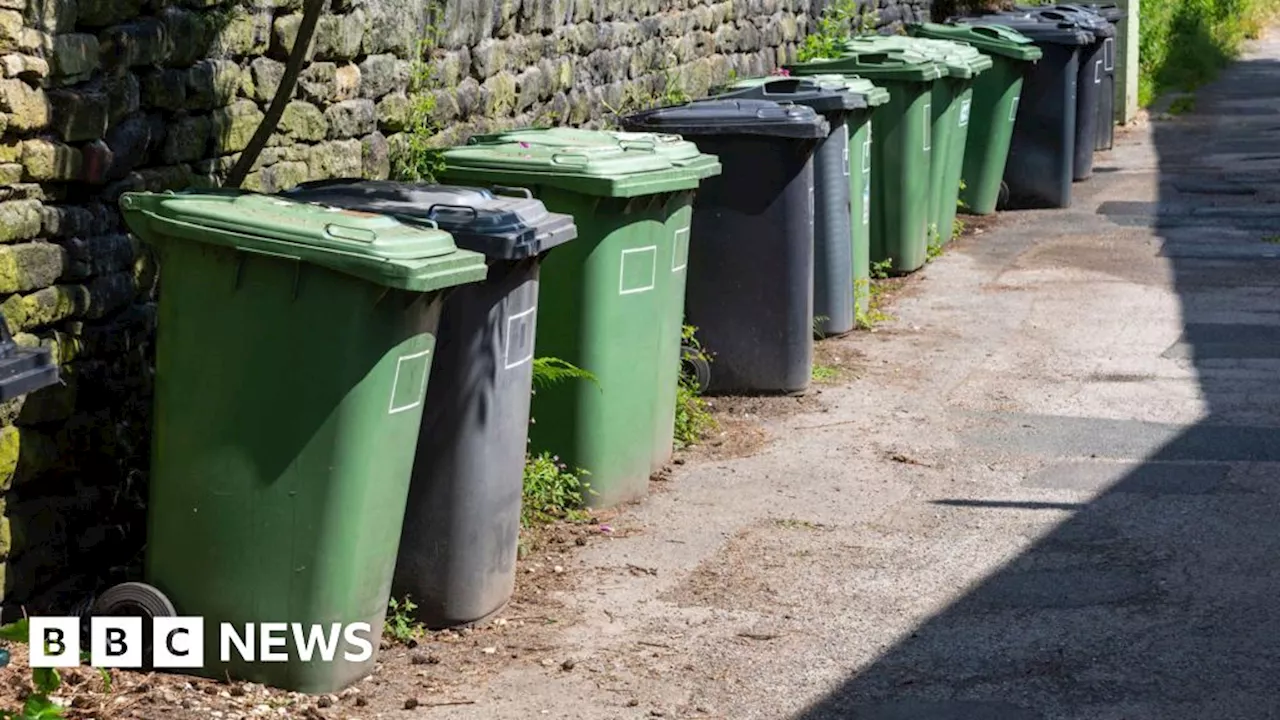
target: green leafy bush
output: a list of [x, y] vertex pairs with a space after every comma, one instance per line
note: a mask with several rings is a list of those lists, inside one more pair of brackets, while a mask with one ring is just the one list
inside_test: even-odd
[[522, 526], [527, 527], [561, 520], [580, 521], [587, 516], [582, 508], [586, 496], [592, 492], [583, 478], [588, 474], [581, 470], [574, 472], [556, 456], [544, 452], [527, 457], [524, 470], [521, 515]]
[[856, 0], [831, 0], [817, 20], [816, 26], [805, 38], [797, 53], [798, 60], [802, 62], [820, 58], [830, 58], [838, 56], [843, 42], [852, 36], [873, 32], [878, 24], [879, 14], [874, 2], [865, 5]]
[[[684, 448], [696, 443], [717, 427], [717, 423], [711, 413], [707, 403], [701, 395], [701, 391], [696, 378], [687, 371], [683, 366], [677, 388], [677, 398], [674, 431], [674, 442], [677, 448]], [[685, 324], [682, 328], [682, 344], [693, 349], [697, 358], [708, 364], [711, 360], [710, 355], [704, 351], [695, 336], [696, 328]]]
[[1237, 56], [1243, 41], [1258, 35], [1263, 27], [1280, 11], [1280, 0], [1149, 0], [1140, 4], [1139, 35], [1139, 103], [1145, 106], [1167, 91], [1190, 91], [1215, 78], [1221, 69]]

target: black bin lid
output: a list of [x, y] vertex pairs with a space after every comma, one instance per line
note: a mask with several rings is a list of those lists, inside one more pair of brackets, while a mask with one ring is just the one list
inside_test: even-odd
[[793, 104], [783, 104], [765, 100], [708, 98], [681, 105], [653, 109], [622, 118], [621, 122], [627, 130], [674, 133], [687, 136], [718, 136], [741, 135], [767, 136], [799, 140], [825, 138], [829, 132], [829, 122], [810, 107]]
[[1051, 44], [1069, 46], [1081, 46], [1090, 45], [1096, 41], [1093, 33], [1082, 28], [1078, 23], [1067, 21], [1053, 21], [1027, 14], [993, 14], [963, 18], [964, 22], [976, 25], [1000, 25], [1016, 30], [1038, 44]]
[[716, 94], [714, 99], [750, 99], [786, 102], [809, 107], [819, 113], [844, 113], [867, 108], [866, 98], [862, 94], [826, 86], [812, 78], [798, 77], [777, 77], [754, 86], [731, 88]]
[[7, 401], [60, 382], [58, 367], [53, 362], [51, 349], [43, 347], [34, 348], [19, 346], [13, 340], [6, 321], [0, 315], [0, 401]]
[[1115, 25], [1102, 15], [1087, 5], [1073, 4], [1059, 4], [1037, 10], [1038, 14], [1053, 20], [1057, 20], [1059, 15], [1065, 16], [1066, 21], [1074, 21], [1082, 27], [1096, 35], [1098, 39], [1114, 37], [1115, 33]]
[[305, 183], [281, 194], [294, 200], [353, 210], [389, 215], [408, 223], [428, 221], [451, 234], [458, 247], [485, 254], [490, 259], [522, 259], [536, 255], [575, 238], [578, 230], [571, 216], [547, 211], [544, 205], [524, 188], [494, 188], [490, 190], [469, 187], [355, 179], [338, 179]]

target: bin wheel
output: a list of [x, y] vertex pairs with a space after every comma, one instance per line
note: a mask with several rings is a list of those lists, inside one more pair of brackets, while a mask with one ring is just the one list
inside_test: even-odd
[[704, 392], [709, 388], [711, 377], [711, 370], [710, 365], [705, 356], [699, 349], [684, 344], [681, 348], [681, 356], [682, 370], [685, 374], [694, 379], [699, 392]]
[[1010, 190], [1008, 184], [1002, 180], [1000, 184], [997, 203], [997, 207], [1002, 209], [1008, 208], [1010, 201]]
[[[151, 669], [152, 650], [154, 641], [150, 619], [158, 617], [174, 617], [178, 615], [172, 603], [161, 591], [147, 584], [138, 582], [127, 582], [112, 587], [95, 599], [86, 617], [82, 618], [82, 624], [87, 625], [92, 616], [137, 617], [142, 618], [143, 639], [142, 652], [144, 669]], [[82, 628], [82, 637], [86, 639], [86, 649], [88, 649], [90, 634], [86, 632], [87, 628]]]
[[138, 582], [128, 582], [110, 588], [95, 600], [90, 610], [90, 615], [99, 616], [116, 616], [152, 618], [159, 617], [173, 617], [178, 614], [172, 603], [161, 591], [147, 584]]

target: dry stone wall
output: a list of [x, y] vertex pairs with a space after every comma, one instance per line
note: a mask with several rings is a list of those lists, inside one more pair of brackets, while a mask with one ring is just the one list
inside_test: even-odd
[[[153, 256], [126, 233], [114, 204], [122, 192], [216, 186], [246, 146], [280, 82], [301, 18], [301, 0], [0, 0], [0, 309], [20, 343], [50, 346], [62, 367], [64, 383], [0, 407], [0, 598], [9, 616], [21, 605], [64, 609], [105, 585], [135, 574], [145, 538], [145, 505], [156, 298], [160, 274]], [[310, 179], [344, 176], [387, 177], [414, 124], [427, 114], [437, 142], [455, 141], [479, 130], [529, 123], [598, 124], [611, 109], [624, 110], [684, 95], [696, 96], [729, 77], [761, 74], [792, 58], [817, 9], [809, 0], [333, 0], [320, 22], [294, 96], [245, 186], [271, 193]], [[882, 10], [886, 22], [920, 18], [928, 7], [920, 0], [893, 0]]]

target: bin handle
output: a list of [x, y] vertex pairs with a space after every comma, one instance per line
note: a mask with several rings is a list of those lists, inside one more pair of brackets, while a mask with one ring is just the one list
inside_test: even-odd
[[408, 215], [402, 214], [389, 214], [389, 216], [404, 224], [417, 227], [424, 226], [434, 230], [438, 230], [440, 226], [433, 219]]
[[1001, 33], [993, 28], [981, 25], [971, 26], [969, 30], [977, 34], [984, 35], [994, 39], [1001, 39]]
[[617, 142], [622, 149], [630, 149], [648, 151], [652, 152], [656, 151], [656, 144], [652, 140], [632, 139], [622, 139]]
[[530, 200], [534, 198], [532, 191], [527, 188], [510, 186], [495, 185], [490, 188], [495, 194], [516, 197], [522, 197]]
[[472, 221], [478, 221], [478, 211], [472, 206], [441, 203], [437, 203], [430, 206], [426, 213], [428, 219], [434, 220], [437, 210], [443, 209], [463, 211], [469, 213]]
[[[585, 166], [589, 163], [589, 159], [586, 155], [573, 153], [554, 153], [551, 157], [552, 164], [570, 164], [574, 165]], [[571, 159], [579, 162], [565, 162]]]

